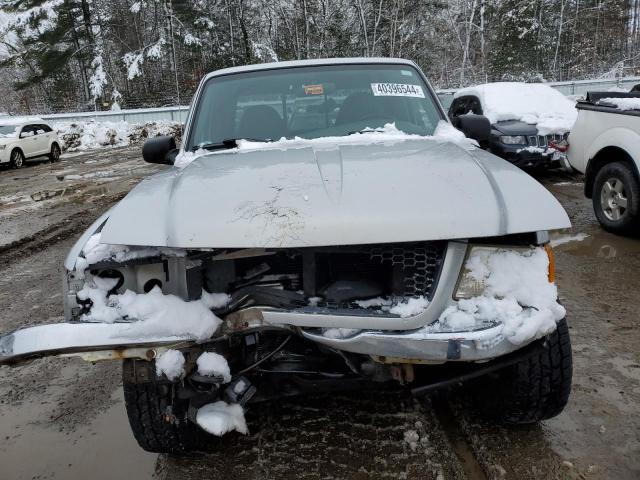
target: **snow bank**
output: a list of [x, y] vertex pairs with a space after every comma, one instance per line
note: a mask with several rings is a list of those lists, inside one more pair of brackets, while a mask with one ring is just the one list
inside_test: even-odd
[[185, 359], [183, 354], [179, 351], [170, 349], [159, 356], [156, 360], [156, 374], [159, 378], [164, 374], [170, 381], [174, 381], [184, 376], [185, 372], [184, 369]]
[[214, 315], [203, 300], [199, 300], [187, 302], [176, 296], [169, 294], [165, 295], [159, 287], [155, 287], [148, 293], [138, 294], [128, 289], [122, 294], [114, 294], [107, 297], [109, 290], [113, 285], [103, 282], [97, 281], [96, 277], [88, 275], [84, 286], [77, 294], [78, 298], [83, 301], [90, 299], [93, 303], [89, 313], [83, 315], [82, 321], [112, 323], [118, 321], [130, 321], [131, 325], [127, 333], [132, 335], [149, 336], [187, 336], [201, 341], [210, 338], [222, 323], [220, 319]]
[[553, 331], [557, 322], [565, 316], [565, 309], [557, 303], [557, 288], [555, 284], [548, 281], [549, 260], [544, 248], [540, 247], [527, 251], [475, 249], [465, 265], [474, 279], [487, 285], [483, 296], [460, 300], [457, 305], [449, 307], [440, 315], [439, 325], [455, 331], [474, 329], [497, 322], [503, 326], [502, 333], [510, 342], [517, 345], [543, 336]]
[[186, 256], [186, 251], [180, 249], [161, 247], [143, 247], [119, 245], [100, 243], [101, 239], [101, 231], [90, 237], [83, 248], [82, 253], [84, 258], [80, 258], [76, 265], [76, 271], [84, 270], [88, 265], [92, 265], [102, 261], [126, 262], [134, 259], [152, 257], [161, 255], [170, 256]]
[[196, 423], [202, 428], [209, 433], [217, 436], [221, 436], [228, 432], [235, 430], [243, 434], [247, 434], [248, 430], [242, 406], [238, 404], [228, 404], [223, 401], [219, 401], [212, 404], [208, 404], [200, 408], [196, 415]]
[[355, 145], [372, 144], [420, 139], [430, 139], [439, 141], [456, 143], [466, 149], [472, 149], [477, 147], [477, 142], [468, 138], [449, 123], [441, 120], [438, 124], [432, 136], [424, 136], [405, 133], [397, 128], [394, 123], [388, 123], [384, 127], [375, 129], [368, 128], [359, 133], [343, 136], [335, 136], [310, 139], [295, 137], [291, 139], [284, 138], [271, 142], [261, 142], [245, 140], [238, 140], [238, 148], [223, 150], [212, 152], [200, 149], [195, 152], [181, 152], [176, 158], [174, 165], [179, 168], [183, 168], [199, 157], [205, 154], [222, 154], [232, 152], [314, 147], [326, 145], [332, 146], [339, 145]]
[[636, 110], [640, 110], [640, 98], [603, 98], [598, 101], [599, 105], [609, 106], [613, 105], [617, 109], [623, 111]]
[[57, 132], [62, 144], [62, 150], [67, 151], [79, 151], [98, 148], [126, 146], [137, 143], [151, 137], [162, 135], [171, 135], [177, 138], [181, 137], [181, 126], [179, 122], [160, 121], [143, 124], [134, 124], [123, 121], [115, 122], [102, 122], [89, 121], [85, 122], [54, 122], [52, 126]]
[[229, 383], [231, 380], [230, 368], [225, 357], [214, 352], [203, 352], [198, 358], [196, 362], [197, 364], [199, 374], [205, 376], [218, 376], [223, 378], [223, 383]]
[[509, 120], [516, 120], [537, 126], [540, 135], [557, 134], [563, 134], [570, 131], [577, 117], [577, 111], [574, 103], [557, 90], [547, 85], [538, 83], [498, 82], [469, 87], [457, 91], [453, 98], [470, 95], [477, 96], [480, 100], [484, 114], [493, 123]]

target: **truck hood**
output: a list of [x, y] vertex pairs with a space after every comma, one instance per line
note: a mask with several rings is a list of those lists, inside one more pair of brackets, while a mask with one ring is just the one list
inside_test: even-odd
[[497, 122], [492, 125], [493, 129], [494, 129], [505, 135], [538, 135], [538, 130], [536, 125], [528, 124], [524, 122], [517, 120], [509, 120]]
[[113, 244], [194, 248], [278, 248], [398, 242], [483, 237], [570, 227], [570, 222], [562, 207], [548, 191], [528, 175], [507, 162], [479, 149], [469, 149], [455, 143], [426, 138], [358, 145], [347, 145], [320, 143], [246, 151], [239, 150], [211, 153], [199, 157], [183, 169], [173, 168], [145, 179], [112, 210], [102, 231], [101, 242]]

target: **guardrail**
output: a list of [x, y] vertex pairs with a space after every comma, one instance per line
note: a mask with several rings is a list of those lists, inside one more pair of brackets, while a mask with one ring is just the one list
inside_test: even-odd
[[[555, 82], [544, 82], [548, 85], [558, 90], [565, 95], [584, 95], [588, 91], [606, 91], [615, 88], [623, 89], [629, 91], [635, 84], [640, 84], [640, 77], [625, 77], [617, 79], [604, 79], [582, 80]], [[435, 89], [439, 95], [453, 95], [459, 89]]]
[[189, 110], [189, 106], [175, 106], [173, 107], [147, 108], [141, 109], [125, 109], [114, 111], [80, 112], [76, 113], [46, 114], [38, 117], [51, 122], [84, 122], [93, 120], [97, 122], [117, 122], [122, 121], [134, 124], [142, 124], [157, 121], [185, 122]]
[[624, 77], [626, 78], [614, 79], [606, 79], [584, 80], [557, 82], [549, 82], [548, 84], [566, 95], [584, 95], [588, 91], [594, 91], [598, 90], [603, 91], [607, 91], [613, 88], [619, 88], [628, 91], [635, 85], [640, 83], [640, 77]]

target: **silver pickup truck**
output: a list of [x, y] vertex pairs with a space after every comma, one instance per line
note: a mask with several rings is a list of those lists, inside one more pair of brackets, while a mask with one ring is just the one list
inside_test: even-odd
[[577, 103], [578, 116], [569, 138], [568, 159], [572, 167], [585, 175], [585, 195], [593, 200], [593, 206], [597, 219], [606, 230], [619, 234], [640, 234], [640, 93], [608, 92], [588, 92], [586, 99]]
[[197, 450], [204, 434], [247, 433], [244, 411], [262, 401], [285, 396], [350, 389], [401, 389], [417, 395], [464, 382], [478, 386], [477, 405], [506, 423], [529, 423], [556, 416], [566, 404], [571, 387], [572, 357], [564, 308], [557, 302], [553, 256], [547, 231], [569, 227], [568, 216], [549, 192], [521, 170], [476, 146], [489, 135], [489, 121], [480, 115], [461, 115], [454, 130], [422, 71], [410, 60], [372, 58], [286, 62], [231, 68], [210, 73], [203, 79], [193, 101], [180, 149], [171, 137], [150, 138], [142, 149], [145, 161], [172, 165], [143, 181], [80, 236], [64, 263], [64, 324], [36, 325], [0, 337], [0, 363], [11, 364], [42, 356], [75, 355], [90, 361], [122, 360], [125, 402], [132, 430], [142, 448], [158, 453]]

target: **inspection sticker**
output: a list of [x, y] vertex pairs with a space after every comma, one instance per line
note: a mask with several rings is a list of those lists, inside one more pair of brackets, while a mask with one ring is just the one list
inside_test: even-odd
[[324, 91], [322, 83], [317, 85], [306, 85], [304, 86], [304, 90], [306, 95], [321, 95], [325, 92]]
[[372, 91], [374, 96], [400, 96], [411, 97], [426, 98], [420, 85], [392, 83], [372, 83], [371, 85]]

